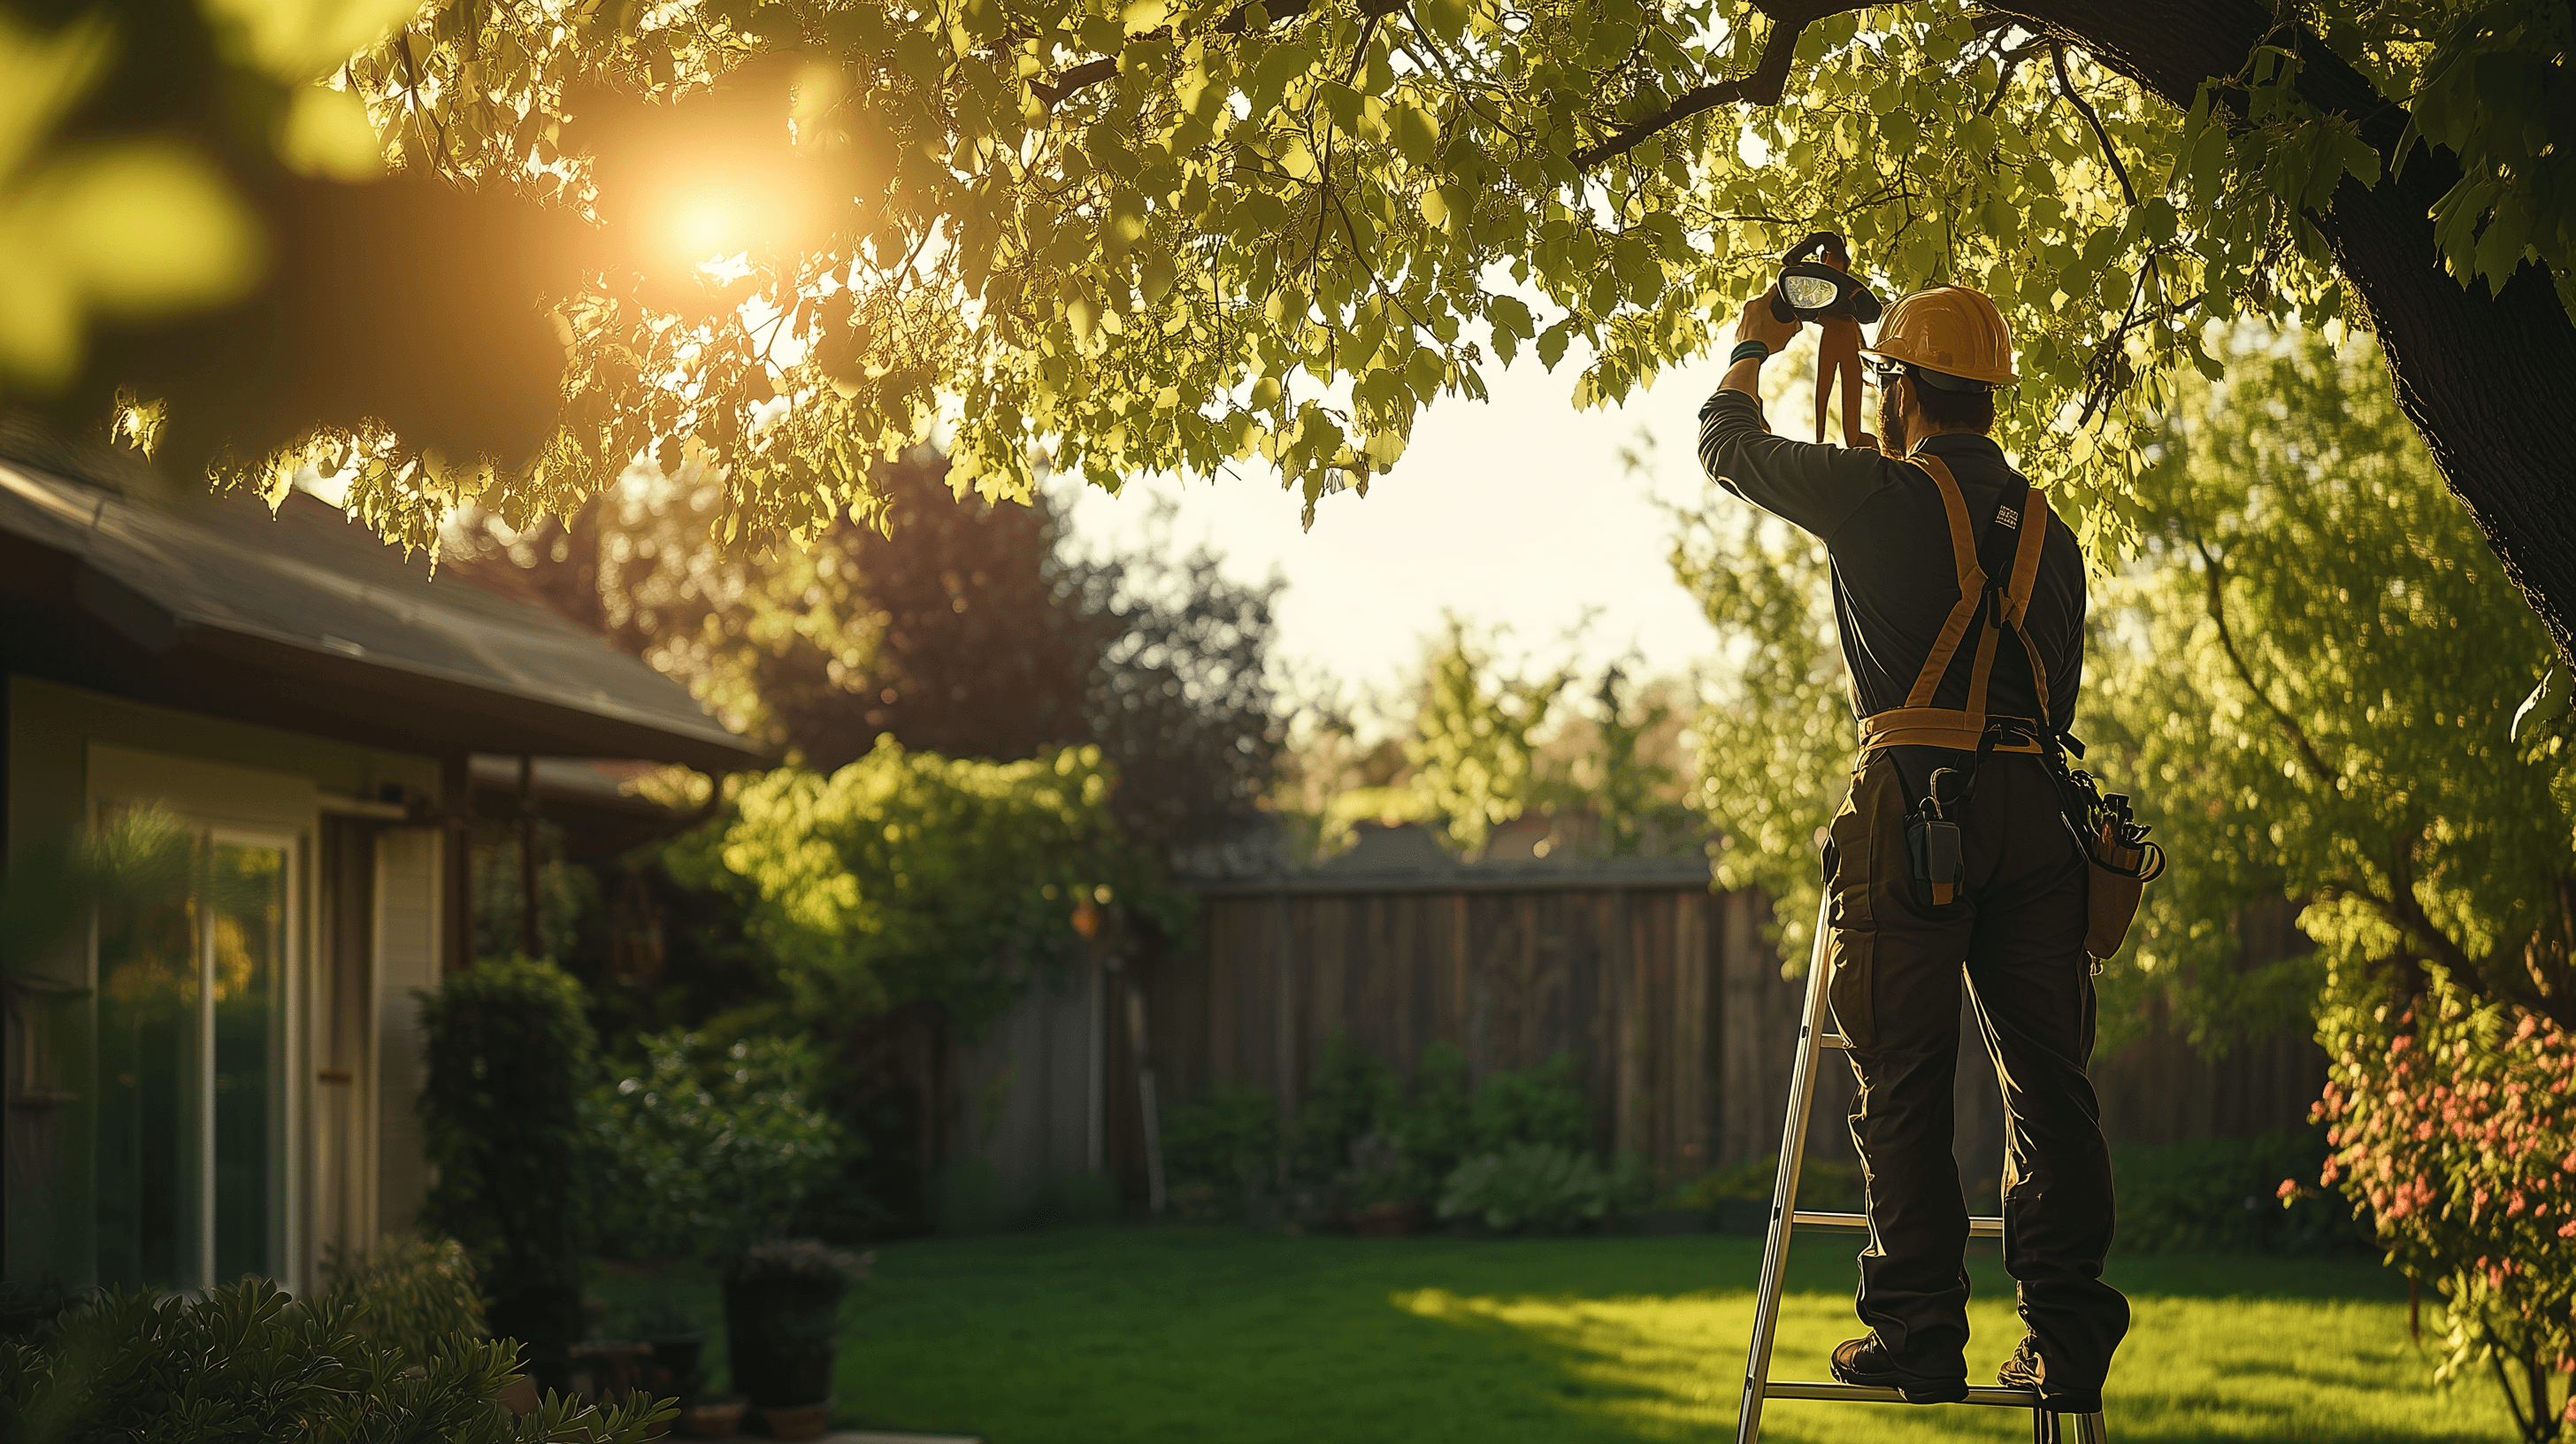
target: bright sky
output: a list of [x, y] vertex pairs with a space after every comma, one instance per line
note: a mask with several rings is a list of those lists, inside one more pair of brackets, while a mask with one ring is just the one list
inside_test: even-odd
[[[1675, 369], [1621, 410], [1576, 412], [1568, 400], [1583, 357], [1577, 351], [1550, 374], [1527, 354], [1509, 371], [1488, 367], [1489, 403], [1444, 396], [1426, 409], [1404, 458], [1362, 498], [1349, 492], [1322, 499], [1313, 531], [1299, 531], [1299, 498], [1250, 468], [1210, 483], [1142, 482], [1116, 499], [1089, 487], [1072, 501], [1077, 541], [1124, 550], [1143, 543], [1150, 496], [1177, 498], [1177, 542], [1212, 542], [1235, 576], [1254, 581], [1275, 568], [1289, 583], [1280, 600], [1277, 655], [1297, 668], [1318, 666], [1359, 691], [1393, 691], [1418, 675], [1425, 641], [1439, 634], [1444, 610], [1509, 631], [1504, 646], [1550, 666], [1570, 654], [1564, 637], [1591, 611], [1598, 612], [1569, 651], [1586, 675], [1633, 651], [1643, 659], [1633, 676], [1682, 672], [1714, 652], [1714, 636], [1666, 564], [1673, 526], [1653, 499], [1691, 500], [1702, 486], [1694, 452], [1697, 409], [1725, 370], [1719, 359]], [[1620, 458], [1643, 431], [1655, 441], [1648, 470], [1631, 475]]]

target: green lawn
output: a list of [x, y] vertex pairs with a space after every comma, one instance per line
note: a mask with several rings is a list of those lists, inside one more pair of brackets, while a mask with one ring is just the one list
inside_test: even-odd
[[[882, 1247], [875, 1277], [850, 1303], [836, 1391], [842, 1423], [979, 1435], [994, 1444], [1400, 1444], [1694, 1440], [1730, 1438], [1761, 1243], [1725, 1236], [1504, 1241], [1289, 1238], [1218, 1229], [1085, 1229]], [[2207, 1256], [2115, 1258], [2111, 1274], [2137, 1311], [2106, 1399], [2115, 1439], [2123, 1441], [2433, 1441], [2510, 1439], [2511, 1429], [2491, 1389], [2433, 1389], [2428, 1357], [2408, 1342], [2403, 1282], [2375, 1265]], [[1778, 1403], [1766, 1413], [1766, 1440], [2028, 1439], [2028, 1415], [1999, 1409]], [[1852, 1332], [1850, 1236], [1824, 1234], [1794, 1253], [1776, 1375], [1821, 1379], [1829, 1347]], [[1988, 1247], [1973, 1261], [1972, 1370], [1990, 1370], [2019, 1339], [2007, 1277]], [[672, 1294], [716, 1324], [712, 1285], [668, 1279], [604, 1281], [607, 1295]]]

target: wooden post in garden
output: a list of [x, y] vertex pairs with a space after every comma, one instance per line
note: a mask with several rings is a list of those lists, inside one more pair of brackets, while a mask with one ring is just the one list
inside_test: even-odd
[[1131, 1049], [1137, 1061], [1138, 1084], [1149, 1192], [1149, 1211], [1158, 1218], [1165, 1210], [1167, 1194], [1159, 1130], [1159, 1113], [1155, 1074], [1150, 1064], [1145, 996], [1139, 983], [1129, 981], [1126, 1004]]

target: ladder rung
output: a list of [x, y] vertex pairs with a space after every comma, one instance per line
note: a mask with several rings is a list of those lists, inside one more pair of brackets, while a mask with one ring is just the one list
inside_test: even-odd
[[[1770, 1381], [1760, 1388], [1764, 1398], [1772, 1400], [1813, 1400], [1847, 1402], [1904, 1402], [1902, 1395], [1895, 1388], [1858, 1386], [1834, 1382]], [[1976, 1387], [1968, 1390], [1964, 1403], [2032, 1409], [2038, 1407], [2038, 1396], [2034, 1390], [1991, 1387]]]
[[1819, 1036], [1817, 1040], [1820, 1048], [1849, 1050], [1852, 1046], [1847, 1036], [1837, 1033], [1826, 1033]]
[[[1859, 1213], [1812, 1211], [1800, 1210], [1793, 1213], [1792, 1220], [1797, 1226], [1840, 1228], [1865, 1230], [1869, 1227], [1867, 1215]], [[1973, 1217], [1969, 1220], [1971, 1237], [2002, 1237], [2002, 1221], [2000, 1217]]]

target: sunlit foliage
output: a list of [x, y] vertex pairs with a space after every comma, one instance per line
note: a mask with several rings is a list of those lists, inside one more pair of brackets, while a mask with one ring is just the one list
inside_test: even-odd
[[2547, 639], [2377, 383], [2371, 349], [2299, 335], [2237, 349], [2224, 387], [2188, 387], [2139, 498], [2148, 545], [2139, 567], [2098, 591], [2084, 725], [2109, 776], [2138, 795], [2175, 864], [2153, 888], [2133, 952], [2141, 970], [2192, 977], [2197, 1026], [2222, 1036], [2296, 1015], [2313, 994], [2284, 978], [2231, 972], [2233, 913], [2261, 897], [2307, 899], [2300, 927], [2345, 967], [2409, 957], [2443, 966], [2466, 992], [2576, 1021], [2576, 975], [2568, 967], [2566, 890], [2576, 869], [2576, 765], [2560, 718], [2515, 720], [2550, 652]]
[[1429, 685], [1403, 752], [1412, 769], [1411, 789], [1421, 801], [1424, 816], [1445, 822], [1446, 842], [1455, 850], [1472, 853], [1482, 847], [1494, 826], [1520, 816], [1535, 798], [1539, 782], [1534, 769], [1537, 741], [1573, 675], [1563, 672], [1533, 678], [1505, 675], [1495, 667], [1490, 648], [1454, 616], [1449, 619], [1447, 640], [1431, 658]]
[[[2382, 162], [2349, 119], [2296, 98], [2300, 37], [2284, 32], [2187, 113], [2006, 16], [1948, 0], [1881, 8], [1587, 0], [1271, 0], [1031, 0], [684, 0], [597, 7], [552, 0], [450, 0], [367, 42], [401, 6], [202, 0], [208, 64], [259, 76], [255, 126], [201, 121], [237, 164], [307, 178], [256, 196], [278, 246], [290, 324], [296, 284], [398, 326], [438, 368], [325, 340], [335, 371], [280, 380], [331, 394], [304, 408], [251, 396], [209, 421], [216, 378], [110, 357], [161, 378], [130, 410], [192, 438], [184, 454], [345, 470], [371, 523], [418, 541], [453, 504], [473, 500], [519, 524], [576, 507], [640, 455], [705, 461], [725, 482], [718, 534], [874, 515], [870, 465], [952, 425], [959, 484], [1019, 493], [1046, 465], [1110, 485], [1141, 471], [1251, 469], [1318, 496], [1386, 474], [1435, 397], [1482, 394], [1492, 365], [1581, 357], [1576, 404], [1616, 403], [1707, 343], [1791, 240], [1822, 225], [1848, 232], [1871, 279], [1892, 290], [1957, 279], [1995, 294], [2024, 342], [2013, 440], [2041, 479], [2115, 495], [2138, 463], [2134, 402], [2160, 403], [2175, 364], [2209, 369], [2200, 324], [2254, 310], [2331, 319], [2343, 305], [2309, 221], [2345, 174], [2375, 180]], [[2440, 214], [2443, 246], [2465, 279], [2538, 258], [2563, 278], [2571, 238], [2547, 89], [2565, 39], [2564, 9], [2507, 0], [2479, 7], [2332, 7], [2304, 15], [2390, 98], [2423, 97], [2421, 125], [2469, 163]], [[482, 377], [441, 343], [451, 320], [401, 302], [362, 256], [416, 234], [448, 295], [519, 284], [553, 332], [487, 325]], [[539, 431], [419, 396], [523, 377], [538, 360], [563, 378]], [[89, 133], [41, 104], [0, 122], [0, 159]], [[432, 203], [427, 177], [557, 218], [522, 229]], [[60, 33], [3, 47], [13, 75], [79, 78]], [[362, 107], [399, 179], [361, 186], [346, 142]], [[308, 258], [297, 211], [372, 216]], [[130, 283], [145, 310], [186, 304], [180, 277]], [[49, 255], [73, 254], [74, 213], [39, 226]], [[45, 193], [20, 166], [0, 198], [15, 207]], [[145, 95], [130, 65], [92, 99]]]
[[830, 776], [782, 768], [742, 789], [727, 819], [672, 847], [664, 863], [684, 886], [749, 890], [747, 934], [761, 946], [804, 1017], [848, 1017], [919, 1001], [939, 1003], [963, 1028], [978, 1028], [1048, 966], [1075, 956], [1080, 946], [1071, 921], [1079, 902], [1123, 903], [1168, 926], [1178, 925], [1180, 902], [1149, 879], [1146, 862], [1108, 815], [1111, 777], [1095, 748], [1066, 748], [1024, 761], [994, 765], [907, 751], [889, 738]]

